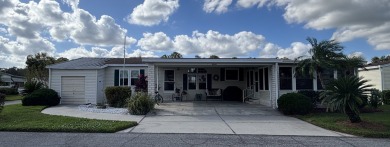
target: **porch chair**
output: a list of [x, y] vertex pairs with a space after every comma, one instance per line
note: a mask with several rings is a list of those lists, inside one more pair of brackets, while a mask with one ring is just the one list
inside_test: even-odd
[[172, 101], [177, 101], [178, 100], [182, 101], [182, 93], [180, 89], [176, 88], [175, 91], [176, 92], [172, 94]]

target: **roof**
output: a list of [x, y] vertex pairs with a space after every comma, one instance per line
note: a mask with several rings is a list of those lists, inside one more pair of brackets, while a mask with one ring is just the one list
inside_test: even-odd
[[[239, 65], [246, 64], [250, 65], [259, 64], [267, 64], [280, 63], [293, 64], [295, 61], [286, 59], [268, 58], [239, 58], [235, 59], [229, 58], [211, 59], [207, 58], [181, 58], [177, 59], [167, 58], [125, 58], [125, 66], [147, 66], [146, 63], [171, 63], [178, 64], [176, 63], [187, 64], [230, 64]], [[123, 58], [81, 58], [47, 66], [47, 68], [54, 69], [99, 69], [104, 68], [108, 66], [123, 66]]]
[[368, 63], [370, 64], [365, 65], [365, 67], [375, 66], [382, 65], [390, 64], [390, 61], [385, 61], [387, 62], [372, 63]]
[[8, 73], [0, 72], [0, 76], [1, 74], [0, 78], [2, 82], [25, 82], [25, 77], [21, 76], [13, 75]]
[[[77, 59], [72, 60], [65, 62], [63, 62], [47, 66], [47, 68], [54, 69], [100, 69], [105, 67], [109, 65], [119, 64], [123, 65], [123, 58], [79, 58]], [[133, 64], [140, 64], [142, 63], [142, 59], [140, 58], [126, 58], [125, 63], [126, 65]]]
[[181, 58], [177, 59], [171, 58], [144, 58], [143, 61], [145, 63], [227, 63], [246, 64], [255, 64], [274, 63], [294, 63], [294, 60], [285, 59], [269, 58], [235, 58], [237, 59], [229, 58], [212, 59], [206, 58]]

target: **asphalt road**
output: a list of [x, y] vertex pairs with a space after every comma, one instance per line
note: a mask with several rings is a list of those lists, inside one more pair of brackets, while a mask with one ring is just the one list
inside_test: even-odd
[[142, 134], [132, 133], [128, 134], [116, 133], [48, 133], [22, 132], [0, 132], [0, 146], [12, 147], [23, 146], [29, 146], [27, 147], [37, 146], [41, 147], [48, 146], [92, 146], [94, 147], [103, 146], [178, 146], [182, 147], [189, 146], [260, 146], [366, 146], [373, 147], [377, 146], [379, 147], [390, 146], [390, 139], [376, 139], [352, 137], [318, 137], [296, 136], [277, 136], [255, 135], [224, 135], [202, 134]]

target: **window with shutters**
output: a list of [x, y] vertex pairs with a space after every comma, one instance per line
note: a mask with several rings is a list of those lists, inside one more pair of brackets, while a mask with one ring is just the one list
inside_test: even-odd
[[230, 81], [238, 81], [239, 79], [239, 70], [237, 69], [231, 68], [227, 68], [225, 71], [225, 80]]
[[135, 85], [137, 81], [139, 78], [140, 71], [138, 70], [131, 70], [131, 85]]
[[119, 86], [128, 86], [129, 84], [129, 74], [128, 72], [130, 71], [121, 69], [119, 72]]

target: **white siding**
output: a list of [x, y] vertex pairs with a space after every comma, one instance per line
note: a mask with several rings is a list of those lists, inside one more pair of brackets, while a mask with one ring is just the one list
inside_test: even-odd
[[386, 66], [382, 68], [382, 74], [383, 86], [383, 90], [390, 90], [390, 66]]
[[105, 70], [103, 69], [99, 69], [101, 70], [97, 70], [97, 103], [104, 103], [105, 101], [104, 89], [105, 79]]
[[367, 80], [370, 80], [366, 83], [369, 84], [370, 84], [374, 86], [372, 87], [380, 90], [382, 90], [381, 79], [381, 74], [379, 68], [375, 68], [377, 69], [371, 69], [359, 71], [358, 74], [360, 76]]
[[64, 70], [52, 69], [51, 71], [51, 75], [50, 79], [51, 83], [50, 84], [50, 88], [56, 91], [61, 95], [61, 78], [64, 77], [70, 76], [85, 77], [85, 103], [89, 103], [96, 104], [97, 100], [97, 75], [97, 71], [95, 70]]

